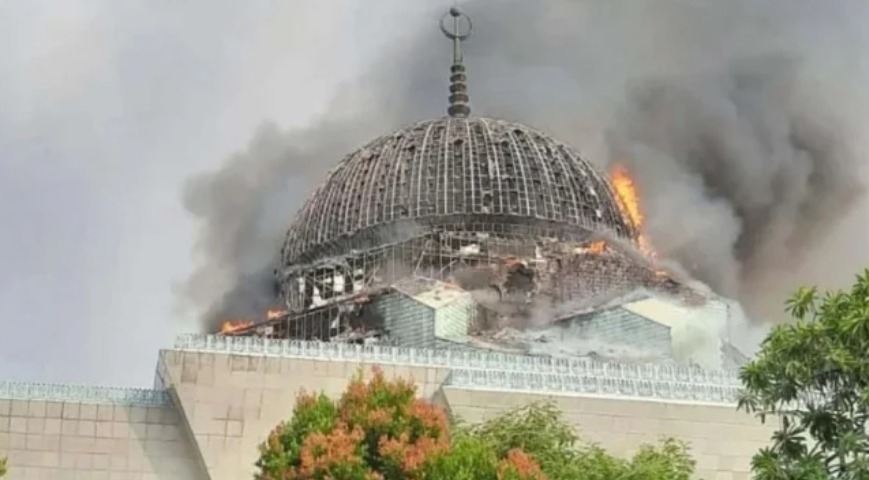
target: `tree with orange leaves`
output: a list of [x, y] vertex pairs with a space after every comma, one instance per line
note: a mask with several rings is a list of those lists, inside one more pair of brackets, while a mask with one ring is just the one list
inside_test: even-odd
[[356, 375], [339, 401], [334, 402], [324, 395], [300, 394], [291, 420], [278, 426], [261, 447], [258, 480], [298, 480], [307, 479], [361, 480], [378, 479], [387, 480], [459, 478], [474, 479], [545, 480], [534, 458], [517, 449], [500, 460], [492, 452], [466, 441], [458, 444], [462, 449], [451, 448], [449, 423], [445, 412], [437, 406], [416, 397], [415, 386], [404, 380], [387, 381], [380, 369], [376, 369], [371, 379], [365, 383], [360, 373]]
[[300, 394], [291, 420], [278, 426], [261, 446], [256, 480], [563, 480], [625, 478], [637, 480], [688, 479], [693, 470], [693, 464], [683, 446], [669, 441], [662, 448], [644, 447], [633, 460], [617, 459], [597, 447], [576, 447], [577, 439], [571, 428], [551, 405], [532, 405], [474, 427], [451, 427], [445, 412], [437, 406], [416, 397], [415, 386], [404, 380], [387, 381], [380, 369], [375, 369], [372, 378], [366, 382], [358, 372], [341, 398], [336, 402], [323, 395]]

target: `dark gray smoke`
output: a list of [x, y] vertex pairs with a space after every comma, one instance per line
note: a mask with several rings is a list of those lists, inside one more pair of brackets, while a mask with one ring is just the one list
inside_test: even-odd
[[[189, 181], [184, 194], [184, 205], [200, 222], [201, 233], [195, 246], [200, 266], [190, 277], [183, 292], [185, 301], [200, 310], [203, 326], [211, 332], [223, 320], [260, 315], [277, 304], [277, 292], [273, 272], [284, 232], [291, 221], [293, 213], [310, 192], [314, 181], [321, 176], [329, 166], [322, 159], [339, 159], [360, 142], [367, 140], [366, 129], [340, 121], [318, 125], [301, 132], [282, 132], [273, 124], [265, 124], [256, 132], [247, 150], [230, 158], [222, 169], [195, 177]], [[358, 132], [357, 137], [346, 132]]]
[[791, 57], [767, 56], [726, 64], [717, 72], [685, 78], [665, 78], [640, 81], [629, 90], [624, 107], [618, 111], [610, 137], [611, 152], [629, 163], [642, 184], [650, 213], [649, 232], [664, 255], [679, 259], [688, 269], [720, 293], [755, 303], [755, 289], [764, 288], [765, 273], [794, 274], [811, 256], [837, 254], [821, 250], [827, 237], [862, 198], [865, 186], [859, 175], [862, 164], [847, 139], [848, 127], [834, 110], [849, 107], [830, 103], [831, 98], [826, 91], [808, 91], [800, 86], [800, 61]]
[[[840, 284], [867, 262], [863, 220], [869, 212], [863, 194], [866, 175], [862, 126], [868, 124], [865, 23], [869, 18], [869, 5], [861, 1], [766, 0], [712, 0], [705, 2], [678, 0], [606, 2], [590, 0], [477, 0], [464, 5], [475, 21], [475, 36], [466, 46], [472, 104], [476, 114], [508, 118], [540, 128], [579, 148], [601, 166], [622, 161], [631, 167], [640, 186], [652, 241], [662, 255], [678, 263], [718, 291], [740, 299], [754, 316], [776, 317], [786, 292], [799, 283]], [[319, 122], [289, 133], [270, 126], [257, 134], [247, 151], [229, 159], [220, 169], [191, 180], [184, 202], [201, 224], [199, 242], [200, 268], [191, 276], [185, 293], [211, 330], [217, 318], [258, 312], [275, 298], [271, 280], [272, 262], [293, 214], [328, 168], [367, 140], [412, 121], [444, 114], [450, 47], [437, 30], [436, 19], [448, 6], [419, 2], [399, 30], [407, 34], [336, 95], [331, 109]]]

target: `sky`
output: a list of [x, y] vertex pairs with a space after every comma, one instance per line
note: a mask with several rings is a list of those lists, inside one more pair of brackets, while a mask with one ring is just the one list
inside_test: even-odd
[[192, 269], [193, 222], [179, 200], [182, 185], [194, 172], [212, 168], [247, 143], [258, 124], [268, 119], [285, 127], [304, 124], [324, 109], [337, 85], [374, 54], [385, 37], [378, 23], [350, 0], [318, 2], [282, 1], [165, 1], [9, 0], [0, 2], [0, 224], [4, 225], [0, 238], [0, 379], [26, 381], [150, 385], [158, 348], [170, 346], [176, 333], [192, 329], [193, 322], [178, 313], [171, 288]]
[[[348, 145], [415, 119], [440, 115], [446, 94], [446, 70], [431, 66], [449, 52], [449, 46], [419, 47], [439, 35], [434, 20], [452, 1], [260, 0], [252, 3], [227, 0], [154, 1], [68, 0], [6, 0], [0, 3], [0, 272], [0, 378], [7, 380], [141, 386], [151, 384], [158, 348], [170, 347], [176, 334], [199, 329], [198, 313], [179, 306], [179, 295], [202, 260], [202, 218], [192, 215], [184, 197], [191, 178], [220, 168], [249, 145], [264, 121], [286, 132], [335, 118], [337, 103], [359, 104], [372, 117], [355, 131]], [[593, 156], [604, 156], [602, 118], [616, 118], [615, 132], [629, 136], [628, 147], [636, 147], [636, 115], [622, 105], [630, 80], [673, 71], [690, 78], [755, 49], [751, 41], [762, 42], [769, 51], [805, 52], [807, 64], [822, 74], [803, 78], [802, 93], [827, 105], [846, 105], [861, 114], [869, 112], [860, 99], [830, 93], [847, 92], [867, 76], [865, 20], [867, 9], [858, 2], [771, 1], [752, 11], [747, 0], [719, 1], [714, 9], [676, 0], [649, 10], [647, 1], [593, 2], [596, 8], [579, 9], [575, 0], [551, 0], [544, 4], [505, 0], [517, 8], [495, 8], [496, 0], [467, 1], [482, 38], [468, 45], [472, 97], [495, 114], [526, 121], [586, 149]], [[817, 256], [816, 264], [793, 278], [813, 280], [823, 270], [834, 284], [850, 277], [853, 262], [842, 256]], [[836, 238], [866, 238], [864, 219], [869, 209], [850, 210], [852, 229]], [[664, 210], [705, 219], [710, 210], [680, 211], [663, 195], [652, 203]], [[337, 157], [302, 166], [320, 174]], [[419, 101], [411, 107], [390, 104], [399, 94]], [[207, 190], [232, 205], [235, 191]], [[825, 247], [848, 252], [854, 243], [842, 240]], [[299, 198], [311, 183], [301, 182], [289, 194]], [[674, 224], [663, 221], [658, 239], [664, 240]], [[719, 224], [712, 224], [700, 244], [717, 235]], [[688, 87], [708, 87], [716, 82], [687, 80]], [[674, 245], [702, 258], [711, 252]], [[509, 32], [536, 32], [537, 40]], [[630, 118], [618, 124], [619, 111]]]

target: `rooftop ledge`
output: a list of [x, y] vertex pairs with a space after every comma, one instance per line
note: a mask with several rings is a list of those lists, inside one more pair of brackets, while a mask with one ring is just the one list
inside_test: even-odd
[[9, 382], [0, 381], [0, 400], [18, 400], [85, 403], [90, 404], [108, 404], [134, 406], [162, 406], [171, 404], [168, 393], [164, 390], [137, 388], [111, 387], [84, 385]]
[[705, 370], [700, 368], [652, 364], [605, 362], [584, 358], [560, 358], [481, 351], [430, 349], [373, 345], [368, 346], [294, 340], [276, 340], [253, 337], [233, 337], [189, 334], [177, 337], [175, 349], [179, 351], [218, 353], [255, 356], [405, 365], [447, 368], [450, 372], [446, 384], [459, 387], [518, 390], [552, 393], [569, 393], [670, 400], [722, 403], [735, 403], [741, 384], [736, 371], [724, 370]]
[[[369, 346], [290, 340], [274, 340], [251, 337], [229, 337], [210, 335], [187, 334], [176, 337], [175, 351], [242, 355], [436, 367], [450, 369], [445, 385], [464, 388], [536, 392], [551, 394], [574, 394], [641, 399], [733, 404], [741, 386], [736, 371], [711, 371], [698, 368], [663, 365], [604, 362], [583, 358], [559, 358], [480, 351], [429, 349], [386, 346]], [[171, 404], [167, 391], [154, 389], [11, 382], [0, 381], [0, 400], [54, 401], [139, 406], [158, 406]]]

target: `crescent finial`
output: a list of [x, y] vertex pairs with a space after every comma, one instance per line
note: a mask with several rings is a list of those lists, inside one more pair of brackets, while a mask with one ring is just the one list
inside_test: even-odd
[[[449, 104], [448, 113], [450, 117], [466, 117], [470, 115], [469, 99], [467, 89], [461, 42], [469, 38], [473, 29], [472, 20], [455, 5], [441, 18], [440, 27], [445, 36], [454, 42], [453, 63], [451, 67]], [[448, 29], [447, 23], [448, 17], [452, 17], [452, 30]]]

